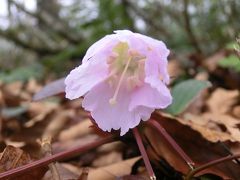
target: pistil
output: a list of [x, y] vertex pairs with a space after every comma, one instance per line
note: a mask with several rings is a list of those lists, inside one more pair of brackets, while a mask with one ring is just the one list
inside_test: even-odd
[[128, 59], [123, 71], [120, 77], [120, 79], [118, 83], [115, 91], [113, 96], [109, 101], [109, 102], [111, 105], [115, 105], [117, 102], [117, 96], [119, 92], [121, 84], [122, 84], [123, 80], [128, 68], [130, 63], [132, 59], [131, 55]]

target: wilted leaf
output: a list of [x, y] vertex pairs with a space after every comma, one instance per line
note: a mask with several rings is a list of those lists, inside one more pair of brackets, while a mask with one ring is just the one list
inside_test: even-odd
[[182, 113], [200, 92], [204, 89], [211, 86], [210, 82], [206, 81], [190, 80], [186, 80], [188, 81], [184, 81], [174, 86], [172, 90], [173, 102], [165, 111], [171, 114], [176, 115]]
[[34, 95], [33, 100], [36, 101], [41, 100], [48, 97], [62, 93], [65, 91], [65, 86], [64, 82], [65, 78], [66, 77], [59, 79], [50, 83], [44, 87], [44, 88]]

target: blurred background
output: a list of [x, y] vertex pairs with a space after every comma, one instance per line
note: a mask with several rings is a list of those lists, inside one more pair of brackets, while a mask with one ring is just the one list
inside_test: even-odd
[[188, 64], [204, 61], [207, 57], [234, 43], [240, 31], [240, 25], [239, 21], [240, 13], [240, 1], [236, 0], [142, 0], [135, 1], [131, 0], [42, 0], [1, 0], [0, 5], [0, 80], [4, 82], [9, 82], [17, 80], [25, 81], [31, 77], [42, 80], [46, 76], [54, 78], [64, 76], [75, 66], [80, 64], [81, 60], [89, 46], [103, 36], [119, 29], [129, 29], [164, 41], [171, 50], [172, 56]]

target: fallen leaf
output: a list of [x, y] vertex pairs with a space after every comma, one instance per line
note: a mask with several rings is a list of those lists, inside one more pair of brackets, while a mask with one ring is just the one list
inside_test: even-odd
[[233, 142], [240, 142], [240, 131], [238, 125], [239, 123], [240, 125], [240, 121], [231, 116], [226, 114], [210, 113], [203, 113], [201, 116], [188, 113], [184, 115], [185, 120], [181, 119], [183, 120], [178, 119], [178, 121], [184, 124], [188, 125], [193, 129], [201, 133], [203, 137], [207, 139], [212, 142], [225, 141], [229, 140]]
[[[0, 161], [0, 173], [5, 172], [7, 171], [26, 164], [33, 162], [33, 159], [31, 159], [30, 155], [18, 148], [16, 148], [12, 146], [7, 146], [1, 154]], [[46, 168], [40, 168], [33, 170], [24, 174], [24, 175], [17, 177], [9, 178], [12, 180], [20, 180], [18, 179], [25, 180], [40, 179], [45, 174], [46, 170]]]
[[235, 106], [233, 109], [233, 113], [232, 111], [233, 114], [236, 118], [240, 118], [240, 105], [237, 105], [239, 106]]
[[61, 141], [65, 141], [75, 139], [79, 137], [81, 137], [88, 134], [92, 132], [92, 128], [89, 127], [92, 126], [92, 123], [89, 118], [81, 120], [78, 123], [72, 126], [71, 127], [60, 132], [58, 139]]
[[[177, 118], [164, 114], [158, 114], [153, 114], [153, 118], [156, 119], [175, 140], [184, 151], [196, 164], [198, 166], [219, 158], [228, 156], [229, 155], [220, 143], [216, 142], [214, 143], [207, 140], [197, 131], [192, 128], [187, 122], [189, 121]], [[156, 134], [158, 134], [156, 130], [152, 128], [146, 132], [152, 145], [151, 147], [156, 149], [152, 152], [157, 152], [157, 157], [162, 157], [175, 169], [185, 174], [189, 171], [189, 167], [186, 164], [173, 149], [169, 146], [167, 146], [167, 141]], [[197, 175], [208, 174], [214, 174], [223, 178], [230, 178], [235, 179], [240, 176], [239, 166], [232, 161], [229, 161], [222, 163], [204, 170]], [[182, 124], [185, 122], [187, 124]]]
[[206, 103], [208, 107], [210, 112], [215, 113], [223, 114], [228, 113], [230, 112], [233, 106], [237, 101], [238, 100], [237, 98], [239, 95], [239, 91], [237, 90], [228, 90], [221, 88], [217, 88], [211, 95], [211, 96], [207, 101]]
[[[62, 163], [56, 163], [56, 167], [58, 172], [59, 172], [60, 178], [62, 180], [77, 180], [79, 176], [79, 172], [77, 173], [70, 171], [69, 169], [62, 165]], [[50, 170], [49, 171], [48, 170], [42, 179], [43, 180], [51, 180], [53, 179]]]
[[43, 137], [47, 137], [56, 138], [56, 137], [65, 126], [68, 121], [72, 118], [74, 114], [74, 110], [60, 110], [56, 112], [56, 116], [54, 116], [54, 117], [48, 125], [45, 130], [42, 136]]
[[139, 157], [137, 157], [130, 159], [126, 160], [116, 163], [106, 166], [95, 169], [90, 169], [89, 172], [88, 176], [88, 180], [97, 180], [95, 179], [104, 180], [113, 180], [117, 178], [125, 175], [129, 175], [131, 171], [133, 165], [138, 159], [139, 161]]
[[26, 88], [25, 86], [25, 90], [29, 93], [33, 94], [39, 91], [42, 87], [37, 83], [36, 79], [31, 78], [27, 83]]
[[122, 161], [122, 154], [121, 152], [111, 151], [113, 152], [109, 152], [101, 155], [97, 155], [99, 156], [93, 161], [92, 166], [95, 167], [99, 167], [108, 165]]

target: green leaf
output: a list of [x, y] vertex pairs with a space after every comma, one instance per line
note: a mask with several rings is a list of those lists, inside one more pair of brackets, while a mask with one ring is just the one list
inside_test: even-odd
[[16, 81], [26, 81], [31, 78], [37, 78], [37, 79], [42, 77], [43, 73], [43, 67], [39, 64], [34, 64], [34, 65], [23, 67], [21, 67], [14, 69], [10, 72], [0, 72], [0, 80], [4, 82], [8, 83]]
[[229, 56], [219, 61], [218, 65], [224, 68], [231, 68], [238, 72], [240, 72], [240, 61], [239, 57], [235, 55], [230, 55], [232, 56]]
[[236, 46], [237, 48], [239, 46], [237, 42], [236, 41], [232, 41], [234, 42], [231, 42], [226, 45], [226, 49], [230, 50], [234, 50]]
[[0, 113], [1, 113], [1, 115], [5, 118], [10, 118], [15, 117], [24, 113], [27, 112], [28, 108], [28, 106], [16, 106], [18, 107], [4, 108], [2, 109]]
[[173, 115], [177, 115], [183, 112], [194, 99], [196, 97], [197, 97], [200, 92], [204, 89], [211, 86], [211, 83], [208, 81], [202, 81], [191, 79], [192, 80], [187, 80], [182, 82], [175, 85], [172, 90], [173, 102], [165, 111]]

